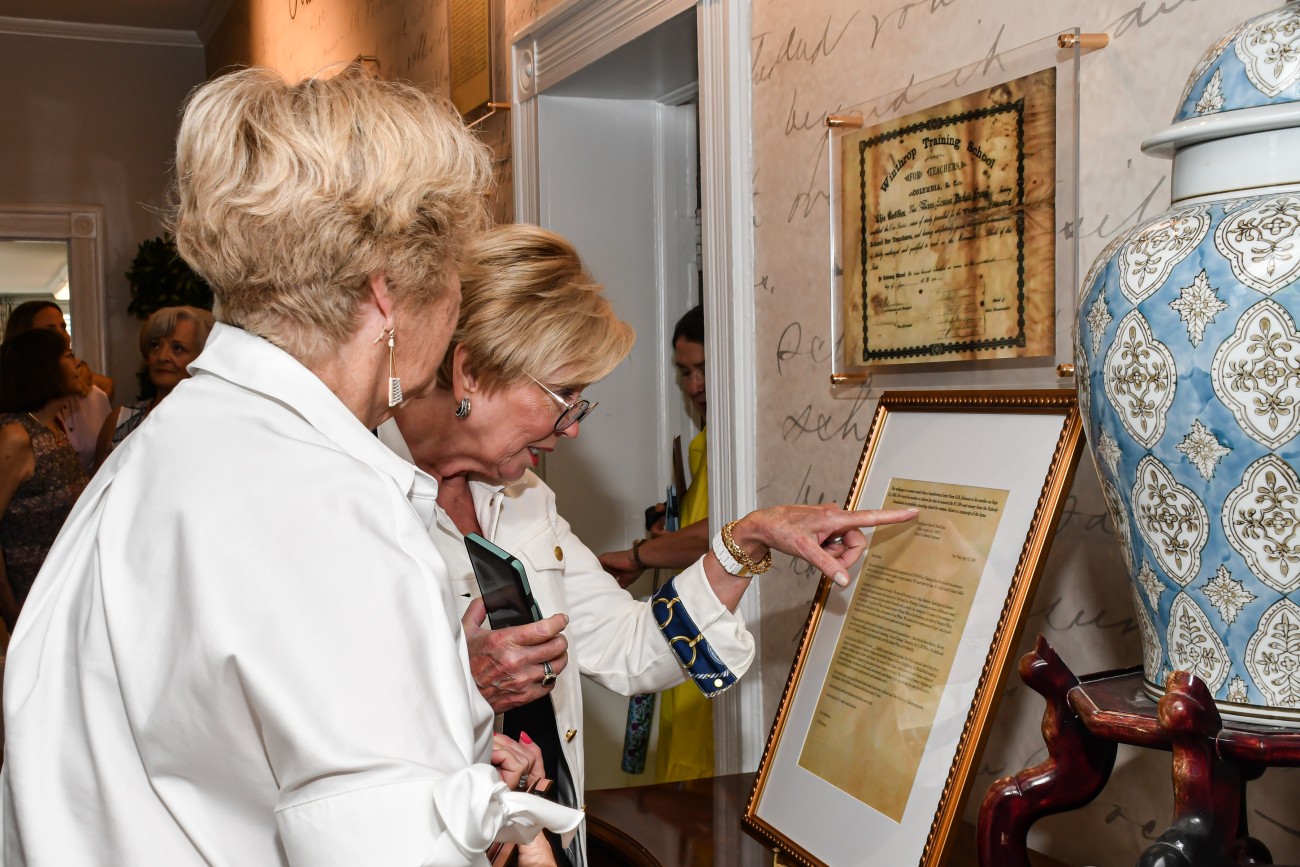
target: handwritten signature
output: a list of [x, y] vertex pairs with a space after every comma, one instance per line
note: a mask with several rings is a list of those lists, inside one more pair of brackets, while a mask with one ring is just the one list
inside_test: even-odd
[[1101, 631], [1118, 630], [1120, 635], [1126, 635], [1139, 629], [1137, 621], [1132, 616], [1107, 619], [1108, 611], [1103, 607], [1093, 615], [1083, 609], [1076, 609], [1072, 616], [1062, 608], [1065, 604], [1063, 596], [1058, 596], [1031, 613], [1031, 617], [1043, 617], [1048, 628], [1058, 633], [1064, 632], [1077, 628], [1089, 628]]
[[804, 347], [802, 323], [796, 321], [788, 323], [779, 337], [775, 356], [778, 376], [784, 374], [783, 362], [802, 357], [806, 357], [816, 364], [825, 364], [830, 362], [833, 352], [837, 351], [842, 342], [842, 335], [832, 344], [820, 335], [814, 335], [809, 338], [807, 348]]
[[780, 66], [789, 62], [805, 62], [810, 66], [815, 64], [818, 59], [828, 57], [836, 50], [849, 27], [861, 10], [855, 10], [833, 36], [832, 33], [832, 18], [828, 17], [820, 37], [812, 42], [802, 36], [797, 27], [792, 27], [777, 46], [775, 57], [769, 62], [762, 62], [763, 53], [771, 33], [765, 32], [753, 37], [751, 78], [754, 85], [767, 81]]
[[[858, 416], [869, 401], [866, 390], [861, 390], [856, 394], [848, 411], [838, 423], [834, 414], [815, 410], [812, 404], [808, 404], [798, 412], [786, 416], [782, 429], [782, 439], [788, 442], [796, 442], [807, 434], [814, 434], [822, 443], [834, 440], [864, 442], [867, 434], [860, 429]], [[869, 424], [870, 418], [865, 421]]]
[[887, 24], [893, 19], [896, 32], [902, 31], [906, 27], [911, 12], [917, 8], [927, 9], [928, 13], [933, 15], [954, 4], [958, 0], [911, 0], [887, 12], [883, 16], [872, 15], [873, 33], [870, 46], [874, 48]]
[[1112, 215], [1108, 213], [1102, 215], [1094, 229], [1085, 230], [1085, 222], [1082, 218], [1078, 226], [1068, 220], [1059, 231], [1067, 239], [1075, 238], [1076, 232], [1079, 238], [1096, 237], [1106, 240], [1127, 229], [1144, 221], [1151, 204], [1168, 179], [1166, 175], [1162, 175], [1155, 184], [1129, 213], [1123, 217], [1113, 229], [1108, 228]]
[[1124, 13], [1106, 28], [1116, 38], [1121, 37], [1135, 27], [1140, 29], [1146, 27], [1159, 17], [1169, 14], [1189, 2], [1196, 2], [1196, 0], [1161, 0], [1155, 8], [1148, 13], [1148, 0], [1143, 0], [1139, 4]]

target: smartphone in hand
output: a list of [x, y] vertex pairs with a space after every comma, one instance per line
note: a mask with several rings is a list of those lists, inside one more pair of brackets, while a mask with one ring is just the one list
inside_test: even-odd
[[475, 533], [468, 533], [465, 538], [466, 547], [487, 612], [489, 621], [493, 629], [523, 625], [541, 620], [542, 616], [532, 595], [526, 572], [519, 559]]

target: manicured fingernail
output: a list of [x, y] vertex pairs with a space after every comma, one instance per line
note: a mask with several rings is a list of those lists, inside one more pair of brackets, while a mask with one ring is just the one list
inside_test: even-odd
[[833, 581], [842, 587], [847, 587], [849, 583], [849, 579], [846, 573], [840, 572], [833, 575]]
[[529, 735], [525, 732], [521, 731], [520, 736], [520, 740], [523, 744], [527, 744], [531, 745], [533, 742]]
[[910, 512], [917, 513], [920, 511], [918, 507], [907, 507], [906, 510]]

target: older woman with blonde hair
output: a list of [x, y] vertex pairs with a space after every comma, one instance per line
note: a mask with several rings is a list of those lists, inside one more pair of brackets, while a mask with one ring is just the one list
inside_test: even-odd
[[0, 778], [5, 864], [330, 865], [481, 865], [492, 840], [531, 842], [542, 826], [572, 832], [581, 814], [514, 788], [540, 771], [537, 750], [494, 734], [492, 712], [475, 689], [445, 565], [428, 535], [434, 482], [386, 449], [371, 433], [402, 399], [431, 392], [458, 306], [455, 261], [468, 234], [482, 226], [491, 166], [486, 151], [442, 100], [351, 66], [334, 75], [290, 85], [269, 70], [243, 70], [204, 84], [188, 100], [177, 137], [175, 234], [180, 252], [215, 290], [217, 323], [192, 373], [108, 459], [73, 511], [29, 599], [8, 655], [5, 690], [6, 755]]
[[105, 420], [98, 438], [95, 467], [101, 465], [108, 455], [123, 439], [137, 428], [152, 411], [182, 381], [191, 377], [187, 367], [202, 351], [214, 323], [214, 317], [210, 311], [190, 306], [162, 307], [147, 318], [140, 331], [139, 346], [148, 379], [153, 391], [152, 397], [114, 409]]
[[[668, 583], [649, 604], [625, 592], [558, 513], [553, 492], [533, 473], [543, 455], [574, 436], [595, 405], [582, 395], [626, 357], [634, 341], [631, 327], [618, 319], [571, 244], [557, 234], [529, 225], [499, 226], [468, 244], [460, 264], [462, 299], [459, 319], [432, 391], [408, 403], [379, 432], [382, 440], [438, 480], [436, 516], [429, 529], [459, 597], [479, 596], [463, 540], [475, 532], [520, 558], [544, 620], [515, 628], [485, 630], [483, 601], [469, 603], [463, 619], [477, 688], [502, 716], [505, 734], [525, 732], [539, 744], [557, 781], [561, 803], [582, 805], [584, 782], [580, 673], [624, 695], [661, 690], [691, 679], [710, 697], [724, 691], [751, 665], [755, 644], [735, 610], [751, 578], [770, 563], [770, 548], [799, 556], [841, 581], [866, 544], [859, 528], [908, 519], [909, 511], [848, 512], [831, 506], [780, 507], [755, 512], [727, 525], [711, 552]], [[557, 862], [585, 863], [582, 838], [566, 848], [551, 840]]]

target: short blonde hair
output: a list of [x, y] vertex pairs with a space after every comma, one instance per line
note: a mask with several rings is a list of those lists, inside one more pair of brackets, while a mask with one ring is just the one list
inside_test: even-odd
[[196, 335], [196, 352], [201, 352], [214, 323], [214, 316], [210, 311], [190, 306], [173, 306], [158, 309], [147, 318], [141, 329], [139, 337], [139, 346], [142, 357], [148, 360], [150, 346], [154, 341], [166, 339], [172, 335], [180, 321], [188, 321], [194, 324]]
[[[600, 285], [587, 271], [573, 246], [559, 234], [527, 224], [500, 224], [470, 241], [461, 257], [460, 272], [462, 294], [459, 320], [438, 375], [439, 388], [451, 388], [453, 353], [458, 346], [466, 347], [469, 368], [489, 392], [521, 381], [531, 375], [555, 385], [588, 385], [601, 379], [629, 354], [635, 338], [633, 327], [616, 317]], [[563, 375], [565, 382], [555, 382], [556, 375]]]
[[291, 86], [272, 70], [245, 68], [198, 87], [186, 103], [177, 142], [174, 232], [180, 253], [214, 290], [216, 319], [258, 334], [305, 362], [330, 352], [352, 335], [372, 276], [383, 272], [395, 304], [418, 310], [443, 298], [464, 240], [486, 224], [485, 194], [492, 178], [489, 154], [446, 101], [406, 84], [377, 79], [356, 63], [329, 78], [311, 78]]

